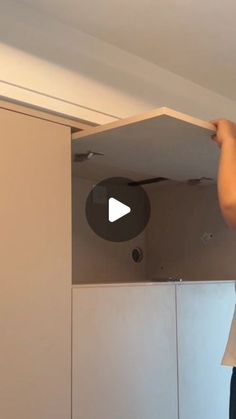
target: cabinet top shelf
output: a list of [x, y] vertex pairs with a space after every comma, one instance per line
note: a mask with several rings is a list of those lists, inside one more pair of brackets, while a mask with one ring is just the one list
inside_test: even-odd
[[79, 176], [96, 180], [113, 176], [125, 176], [135, 180], [154, 177], [165, 177], [174, 180], [184, 180], [205, 177], [216, 179], [219, 153], [218, 146], [211, 140], [211, 136], [215, 131], [215, 127], [210, 123], [164, 107], [140, 115], [120, 120], [101, 126], [90, 128], [82, 132], [73, 134], [72, 139], [72, 146], [73, 154], [85, 154], [90, 151], [101, 154], [86, 161], [74, 163], [74, 174]]

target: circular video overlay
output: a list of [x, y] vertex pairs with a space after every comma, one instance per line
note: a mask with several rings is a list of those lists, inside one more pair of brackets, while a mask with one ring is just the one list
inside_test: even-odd
[[102, 238], [114, 242], [121, 242], [131, 240], [142, 232], [148, 223], [150, 216], [150, 203], [147, 195], [144, 189], [131, 180], [123, 177], [112, 177], [104, 180], [97, 184], [90, 192], [86, 201], [86, 215], [87, 221], [93, 231]]

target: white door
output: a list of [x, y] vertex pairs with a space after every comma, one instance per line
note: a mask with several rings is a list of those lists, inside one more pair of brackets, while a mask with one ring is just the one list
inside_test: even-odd
[[0, 109], [0, 236], [0, 415], [0, 419], [69, 419], [71, 412], [71, 389], [70, 330], [71, 326], [70, 311], [71, 285], [71, 201], [70, 174], [71, 170], [70, 143], [70, 129], [66, 127], [14, 112]]
[[173, 285], [138, 285], [133, 284], [117, 286], [79, 286], [73, 288], [73, 419], [177, 419], [177, 383], [176, 340], [175, 294]]
[[226, 344], [233, 314], [235, 301], [234, 283], [204, 283], [202, 284], [185, 284], [177, 286], [177, 303], [178, 337], [179, 403], [180, 414], [179, 419], [220, 419], [228, 417], [229, 394], [231, 369], [232, 368], [221, 366], [221, 362]]

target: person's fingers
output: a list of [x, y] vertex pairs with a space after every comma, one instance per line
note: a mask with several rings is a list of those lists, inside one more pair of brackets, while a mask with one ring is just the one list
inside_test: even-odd
[[214, 120], [210, 121], [217, 129], [218, 126], [220, 121], [218, 120]]

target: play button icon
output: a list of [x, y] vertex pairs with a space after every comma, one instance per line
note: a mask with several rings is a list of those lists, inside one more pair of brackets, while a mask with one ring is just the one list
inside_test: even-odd
[[109, 203], [108, 210], [108, 218], [109, 222], [114, 222], [123, 217], [129, 213], [130, 213], [131, 209], [130, 207], [126, 205], [114, 198], [109, 198], [108, 203]]
[[105, 179], [94, 186], [87, 197], [85, 209], [87, 221], [92, 230], [103, 239], [115, 242], [120, 242], [129, 240], [139, 235], [144, 229], [149, 221], [150, 213], [150, 203], [147, 195], [144, 189], [131, 180], [123, 177], [114, 177]]

